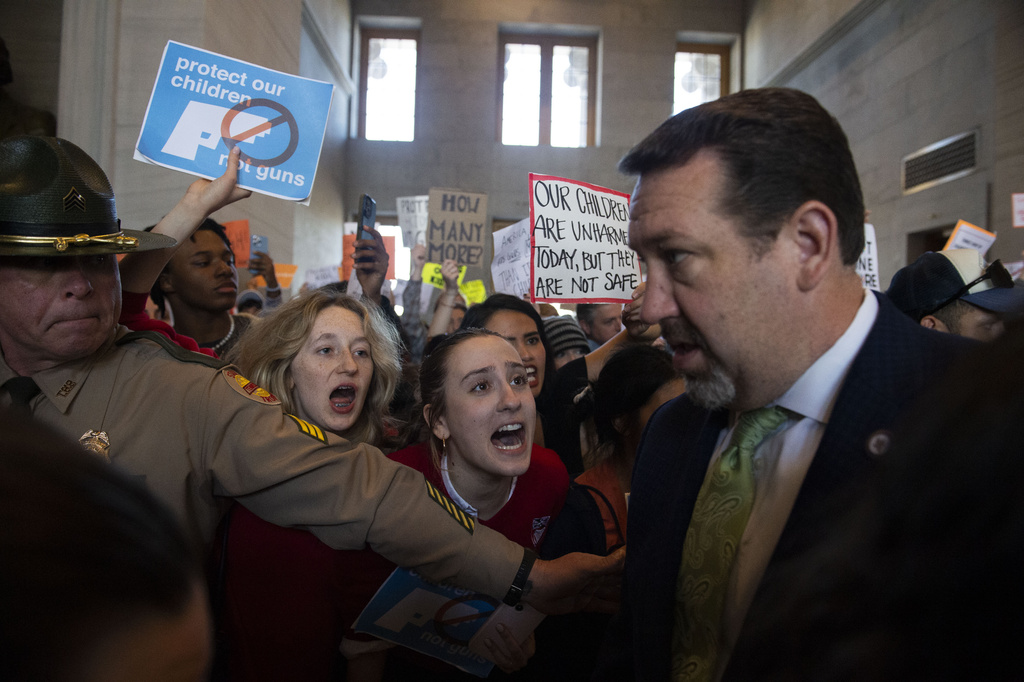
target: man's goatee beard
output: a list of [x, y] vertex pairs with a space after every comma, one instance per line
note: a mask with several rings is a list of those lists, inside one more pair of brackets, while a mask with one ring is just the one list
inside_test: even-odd
[[728, 406], [735, 400], [736, 394], [735, 385], [720, 366], [713, 359], [710, 372], [695, 376], [683, 374], [686, 381], [686, 392], [695, 403], [708, 409], [715, 409]]

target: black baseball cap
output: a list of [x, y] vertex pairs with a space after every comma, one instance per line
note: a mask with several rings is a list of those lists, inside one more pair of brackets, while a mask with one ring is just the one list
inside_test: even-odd
[[972, 249], [952, 249], [939, 252], [925, 252], [913, 263], [899, 270], [893, 277], [886, 294], [901, 311], [917, 321], [956, 300], [962, 300], [983, 309], [998, 313], [1024, 313], [1024, 287], [1015, 286], [1011, 276], [998, 260], [987, 266], [980, 253]]

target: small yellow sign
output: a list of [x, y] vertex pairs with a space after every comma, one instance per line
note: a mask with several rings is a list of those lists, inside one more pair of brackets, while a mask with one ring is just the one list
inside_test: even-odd
[[[441, 289], [445, 287], [444, 279], [442, 275], [442, 265], [438, 263], [426, 262], [423, 267], [422, 276], [423, 281]], [[459, 276], [457, 282], [461, 287], [466, 270], [466, 266], [459, 266]]]
[[467, 305], [472, 305], [483, 302], [487, 296], [486, 288], [482, 280], [472, 280], [461, 284], [459, 288], [460, 291], [467, 301]]

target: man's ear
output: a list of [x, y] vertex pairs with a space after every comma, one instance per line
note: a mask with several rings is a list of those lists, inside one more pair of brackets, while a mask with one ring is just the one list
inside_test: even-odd
[[923, 327], [946, 333], [950, 333], [948, 327], [938, 318], [932, 315], [926, 315], [920, 320], [919, 324]]
[[[438, 417], [437, 421], [431, 429], [433, 434], [438, 438], [445, 440], [450, 437], [451, 433], [447, 426], [445, 418], [443, 415]], [[432, 411], [432, 404], [425, 404], [423, 408], [423, 413], [424, 419], [427, 424], [431, 423], [430, 419]]]
[[838, 229], [838, 221], [830, 208], [820, 201], [812, 200], [804, 203], [791, 215], [783, 229], [788, 229], [797, 246], [799, 262], [797, 277], [797, 286], [803, 291], [808, 291], [816, 287], [824, 278], [828, 271], [841, 263]]
[[164, 272], [159, 275], [157, 282], [162, 293], [167, 294], [171, 294], [175, 293], [174, 287], [170, 280], [170, 275], [166, 272]]

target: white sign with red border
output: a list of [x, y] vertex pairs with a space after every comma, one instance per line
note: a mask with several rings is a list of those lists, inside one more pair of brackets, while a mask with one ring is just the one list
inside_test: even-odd
[[531, 295], [534, 302], [615, 303], [630, 301], [633, 289], [642, 281], [637, 254], [628, 247], [629, 194], [578, 181], [554, 176], [530, 173]]

